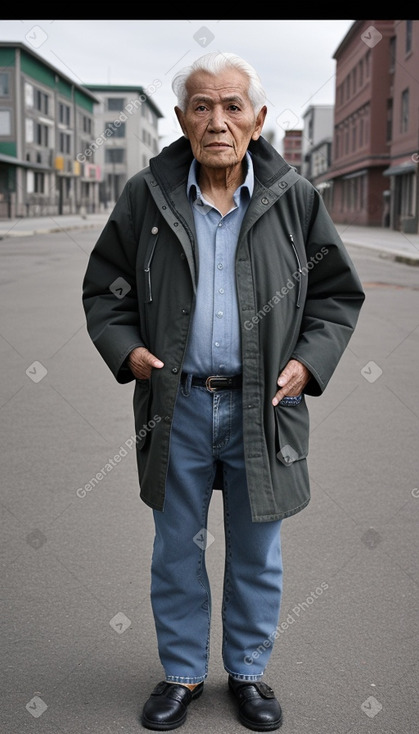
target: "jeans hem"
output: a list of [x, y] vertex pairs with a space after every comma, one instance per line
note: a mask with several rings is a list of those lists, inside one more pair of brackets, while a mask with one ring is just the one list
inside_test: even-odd
[[263, 673], [252, 675], [236, 673], [230, 670], [225, 666], [226, 671], [233, 679], [238, 680], [252, 682], [262, 681]]
[[167, 682], [183, 684], [197, 684], [203, 682], [207, 677], [207, 675], [199, 676], [184, 676], [166, 675], [165, 679]]

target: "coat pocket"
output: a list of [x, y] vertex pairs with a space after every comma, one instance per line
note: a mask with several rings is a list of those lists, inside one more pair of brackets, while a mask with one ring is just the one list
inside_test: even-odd
[[133, 405], [135, 425], [137, 450], [142, 450], [146, 445], [148, 437], [150, 433], [150, 428], [148, 424], [149, 418], [149, 409], [151, 394], [151, 384], [150, 380], [137, 380], [136, 381], [133, 400]]
[[285, 401], [274, 407], [275, 416], [276, 438], [276, 456], [279, 461], [286, 466], [290, 466], [296, 461], [306, 458], [308, 453], [309, 441], [309, 416], [307, 407], [304, 396], [300, 396], [303, 398], [299, 401], [293, 400], [291, 404], [285, 398]]

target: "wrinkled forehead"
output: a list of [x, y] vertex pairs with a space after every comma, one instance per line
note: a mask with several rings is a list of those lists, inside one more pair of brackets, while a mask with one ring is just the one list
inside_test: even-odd
[[228, 69], [214, 75], [204, 71], [195, 71], [189, 78], [186, 84], [186, 88], [188, 95], [188, 102], [207, 97], [214, 100], [223, 100], [233, 98], [243, 102], [249, 102], [248, 90], [249, 86], [249, 81], [248, 76], [236, 69]]

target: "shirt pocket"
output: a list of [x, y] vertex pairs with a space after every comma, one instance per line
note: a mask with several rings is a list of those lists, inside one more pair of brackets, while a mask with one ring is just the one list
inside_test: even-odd
[[276, 436], [276, 456], [279, 461], [286, 466], [290, 466], [295, 462], [307, 457], [309, 446], [309, 415], [304, 395], [298, 396], [299, 400], [287, 398], [283, 399], [278, 405], [274, 407]]

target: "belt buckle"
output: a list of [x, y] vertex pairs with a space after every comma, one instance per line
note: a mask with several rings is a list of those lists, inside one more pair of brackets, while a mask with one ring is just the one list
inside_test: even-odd
[[205, 383], [206, 389], [210, 392], [214, 392], [219, 388], [211, 386], [212, 380], [216, 380], [224, 382], [228, 382], [228, 377], [220, 376], [213, 375], [206, 378], [206, 382]]

